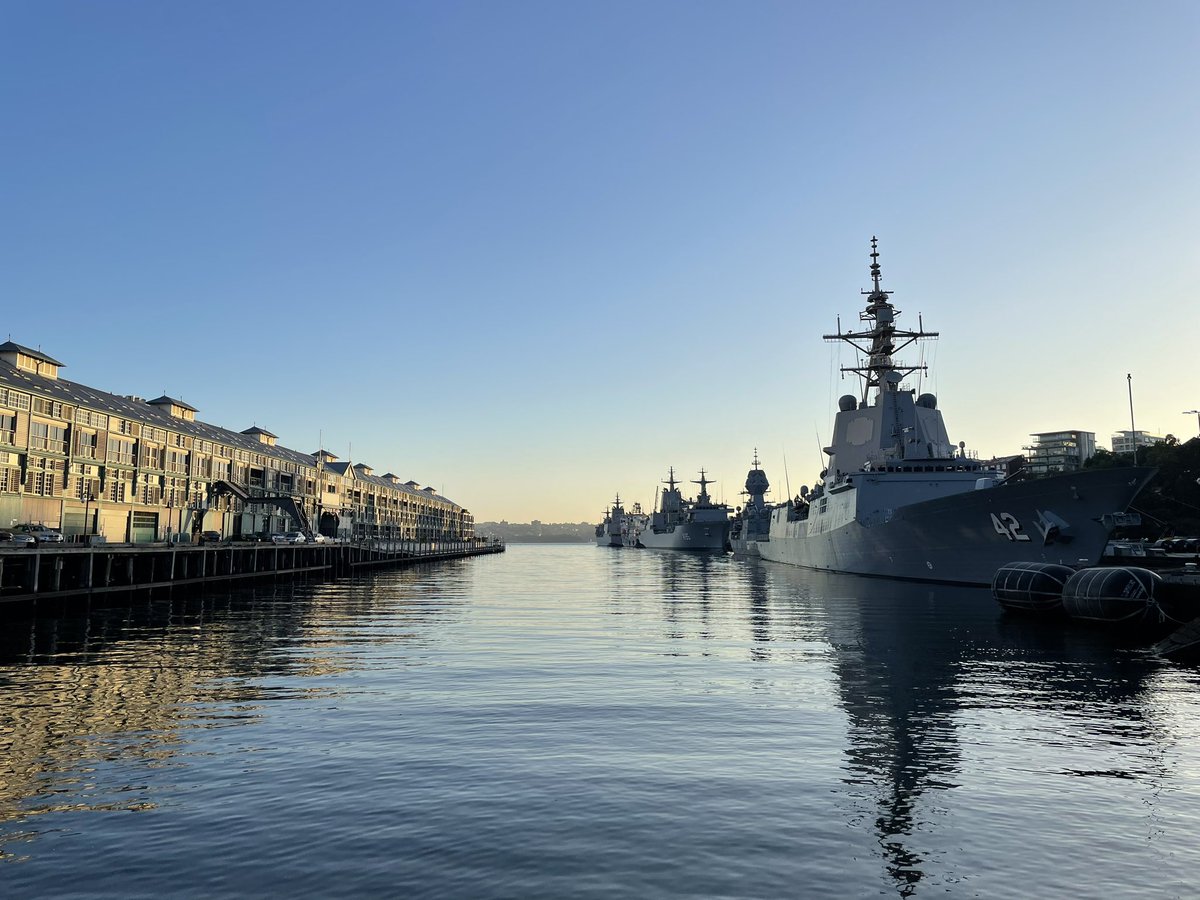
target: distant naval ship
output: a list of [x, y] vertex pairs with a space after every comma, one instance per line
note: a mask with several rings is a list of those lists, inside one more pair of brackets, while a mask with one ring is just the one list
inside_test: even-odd
[[952, 446], [934, 395], [902, 387], [904, 377], [927, 367], [900, 364], [894, 355], [917, 341], [938, 337], [935, 332], [899, 330], [895, 325], [898, 314], [882, 286], [876, 238], [872, 238], [870, 271], [873, 284], [859, 318], [866, 326], [859, 332], [839, 330], [824, 340], [845, 342], [862, 354], [856, 366], [842, 368], [862, 378], [862, 395], [840, 397], [827, 465], [814, 488], [772, 509], [766, 539], [750, 542], [763, 559], [821, 570], [949, 583], [987, 584], [1000, 566], [1016, 560], [1096, 565], [1114, 525], [1155, 471], [1147, 467], [1084, 470], [1035, 479], [1010, 479], [968, 455], [962, 442]]
[[706, 490], [711, 481], [707, 480], [704, 469], [700, 470], [700, 479], [692, 482], [701, 486], [696, 501], [685, 500], [678, 489], [672, 466], [666, 482], [667, 488], [661, 492], [657, 509], [650, 514], [648, 521], [637, 536], [637, 546], [653, 549], [720, 551], [726, 550], [729, 527], [729, 507], [722, 503], [713, 503]]
[[772, 506], [766, 500], [766, 494], [769, 490], [770, 484], [765, 472], [761, 467], [756, 449], [751, 467], [747, 475], [744, 487], [746, 499], [732, 520], [729, 538], [730, 548], [734, 553], [755, 556], [759, 555], [758, 543], [768, 539]]
[[611, 506], [605, 510], [603, 520], [595, 529], [595, 538], [598, 546], [611, 547], [624, 547], [627, 530], [626, 515], [618, 493]]

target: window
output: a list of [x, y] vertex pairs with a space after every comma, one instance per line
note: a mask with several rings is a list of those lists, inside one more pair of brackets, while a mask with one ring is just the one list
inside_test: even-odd
[[139, 484], [137, 496], [140, 502], [146, 505], [158, 505], [162, 495], [161, 481], [159, 476], [149, 475], [139, 476]]
[[55, 496], [61, 494], [64, 486], [66, 460], [29, 456], [26, 470], [25, 487], [25, 492], [42, 496]]
[[98, 435], [93, 432], [77, 432], [75, 440], [76, 445], [75, 454], [76, 456], [87, 459], [97, 459], [98, 447]]
[[127, 502], [133, 498], [133, 473], [128, 471], [109, 469], [105, 472], [103, 491], [106, 499], [113, 502]]
[[108, 429], [109, 425], [109, 417], [105, 414], [100, 413], [85, 409], [80, 408], [76, 410], [75, 421], [78, 424], [100, 429]]
[[0, 467], [0, 492], [7, 493], [16, 493], [20, 490], [22, 481], [20, 469], [12, 467]]
[[67, 451], [66, 431], [65, 427], [44, 422], [32, 421], [30, 427], [30, 436], [29, 445], [30, 449], [66, 455]]
[[101, 496], [101, 488], [98, 467], [89, 465], [76, 465], [71, 468], [69, 493], [77, 499], [86, 501]]
[[139, 444], [139, 465], [148, 468], [159, 470], [164, 469], [165, 453], [165, 448], [156, 446], [149, 446], [143, 442]]
[[28, 411], [31, 407], [31, 396], [8, 388], [0, 388], [0, 405], [6, 406], [10, 409]]
[[15, 445], [16, 416], [10, 413], [0, 412], [0, 443], [11, 445]]
[[37, 414], [60, 419], [64, 417], [64, 407], [61, 402], [39, 397], [33, 398], [33, 411]]
[[133, 441], [110, 437], [107, 443], [107, 462], [133, 466], [135, 461]]

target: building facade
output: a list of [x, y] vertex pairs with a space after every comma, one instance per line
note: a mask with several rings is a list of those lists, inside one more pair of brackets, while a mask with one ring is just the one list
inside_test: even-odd
[[427, 542], [474, 539], [474, 522], [468, 510], [413, 481], [404, 481], [392, 474], [377, 476], [369, 466], [340, 461], [328, 452], [303, 453], [279, 445], [277, 436], [258, 426], [237, 432], [196, 420], [197, 409], [166, 395], [153, 400], [109, 394], [58, 377], [62, 364], [46, 354], [9, 342], [0, 345], [0, 527], [36, 522], [61, 529], [68, 539], [99, 535], [112, 542], [148, 542], [214, 530], [227, 537], [258, 532], [313, 531], [340, 538]]
[[1077, 470], [1083, 467], [1084, 463], [1096, 453], [1095, 433], [1076, 430], [1065, 430], [1031, 435], [1034, 440], [1033, 444], [1023, 448], [1027, 458], [1026, 468], [1034, 475], [1044, 475]]
[[1134, 431], [1121, 431], [1112, 435], [1111, 440], [1112, 452], [1116, 454], [1125, 453], [1132, 453], [1136, 447], [1148, 447], [1165, 440], [1165, 436], [1154, 435], [1142, 430]]

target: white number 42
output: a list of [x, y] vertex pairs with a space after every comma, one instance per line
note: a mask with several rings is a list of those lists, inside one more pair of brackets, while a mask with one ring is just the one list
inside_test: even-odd
[[1021, 530], [1022, 526], [1016, 518], [1008, 512], [998, 514], [990, 514], [994, 529], [997, 533], [1004, 536], [1011, 541], [1030, 541], [1030, 537]]

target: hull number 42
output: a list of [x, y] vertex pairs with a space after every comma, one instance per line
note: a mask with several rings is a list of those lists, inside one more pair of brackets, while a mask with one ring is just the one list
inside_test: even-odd
[[1021, 524], [1012, 514], [1006, 512], [998, 514], [990, 514], [994, 529], [997, 533], [1004, 536], [1011, 541], [1030, 541], [1029, 535], [1023, 533]]

